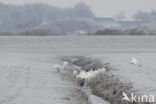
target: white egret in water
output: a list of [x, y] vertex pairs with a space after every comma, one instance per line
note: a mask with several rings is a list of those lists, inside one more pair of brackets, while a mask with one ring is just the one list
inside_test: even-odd
[[138, 60], [133, 57], [131, 57], [131, 61], [128, 63], [135, 65], [137, 65], [141, 67], [143, 66], [138, 62]]

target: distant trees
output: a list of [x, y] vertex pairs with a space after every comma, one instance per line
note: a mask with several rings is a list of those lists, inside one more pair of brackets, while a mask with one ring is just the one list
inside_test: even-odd
[[84, 3], [78, 3], [76, 6], [75, 4], [74, 11], [76, 11], [77, 18], [78, 17], [94, 17], [94, 15], [89, 6], [88, 6]]
[[122, 32], [120, 30], [112, 29], [107, 29], [103, 30], [99, 30], [94, 33], [94, 35], [122, 35]]
[[156, 11], [152, 10], [151, 12], [147, 12], [139, 11], [133, 16], [134, 18], [135, 19], [146, 23], [147, 25], [148, 23], [148, 27], [151, 29], [156, 31], [155, 28], [156, 30]]
[[[19, 35], [24, 36], [47, 36], [52, 35], [51, 33], [50, 35], [50, 30], [44, 29], [33, 29], [35, 30], [30, 30], [19, 32], [18, 36]], [[53, 35], [54, 35], [55, 34], [53, 34]]]
[[132, 17], [135, 19], [140, 21], [149, 22], [151, 19], [151, 14], [149, 12], [145, 12], [139, 11]]
[[134, 28], [135, 29], [127, 29], [123, 30], [119, 29], [107, 29], [94, 31], [90, 31], [85, 35], [156, 35], [156, 33], [155, 33], [152, 31], [146, 31]]
[[156, 20], [156, 11], [152, 10], [151, 12], [147, 12], [139, 11], [133, 16], [135, 18], [133, 19], [140, 20], [146, 22], [150, 22], [154, 20]]
[[0, 34], [0, 36], [14, 36], [15, 34], [15, 32], [3, 31], [1, 31]]
[[0, 30], [19, 30], [39, 28], [43, 26], [43, 25], [47, 28], [60, 28], [61, 31], [61, 28], [56, 26], [58, 25], [55, 23], [58, 21], [64, 21], [73, 19], [77, 20], [74, 18], [93, 18], [94, 16], [94, 15], [90, 8], [84, 3], [80, 3], [76, 5], [72, 8], [60, 8], [52, 6], [47, 4], [36, 3], [34, 4], [29, 4], [18, 6], [20, 5], [12, 5], [0, 4]]
[[32, 29], [30, 30], [16, 31], [0, 31], [0, 36], [52, 36], [59, 35], [47, 29]]

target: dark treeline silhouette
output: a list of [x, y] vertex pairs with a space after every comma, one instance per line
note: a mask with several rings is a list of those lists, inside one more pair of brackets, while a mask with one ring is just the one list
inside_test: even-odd
[[0, 36], [56, 36], [57, 35], [58, 37], [59, 34], [53, 32], [47, 29], [30, 29], [32, 30], [28, 30], [16, 31], [2, 31], [0, 32]]
[[123, 30], [119, 29], [106, 29], [102, 30], [90, 31], [85, 34], [87, 35], [156, 35], [154, 32], [149, 30], [150, 31], [145, 30], [147, 31], [143, 30], [142, 30], [134, 28], [135, 29], [127, 29]]

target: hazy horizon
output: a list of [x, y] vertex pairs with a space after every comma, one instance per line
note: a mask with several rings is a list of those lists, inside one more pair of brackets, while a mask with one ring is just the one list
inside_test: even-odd
[[152, 0], [120, 0], [116, 1], [110, 0], [109, 1], [103, 0], [104, 1], [98, 0], [95, 1], [91, 0], [63, 0], [65, 1], [59, 0], [41, 0], [9, 0], [4, 0], [6, 1], [0, 0], [1, 3], [7, 4], [11, 4], [18, 5], [32, 3], [44, 3], [59, 7], [64, 8], [68, 7], [72, 7], [76, 4], [80, 2], [84, 2], [91, 7], [92, 11], [94, 12], [97, 17], [110, 17], [123, 16], [129, 18], [133, 15], [138, 11], [147, 11], [156, 10], [155, 1], [156, 3], [156, 1]]

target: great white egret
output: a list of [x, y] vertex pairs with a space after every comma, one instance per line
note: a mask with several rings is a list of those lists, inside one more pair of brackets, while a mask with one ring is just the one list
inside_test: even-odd
[[131, 59], [129, 63], [135, 65], [137, 65], [141, 67], [143, 66], [138, 62], [138, 60], [133, 57], [131, 57]]
[[62, 65], [56, 64], [55, 66], [54, 64], [54, 69], [55, 69], [58, 71], [56, 72], [60, 72], [61, 68], [62, 70]]
[[78, 74], [78, 71], [76, 70], [73, 71], [73, 75], [75, 78]]
[[63, 69], [65, 69], [69, 64], [70, 63], [66, 61], [64, 62], [63, 63]]

